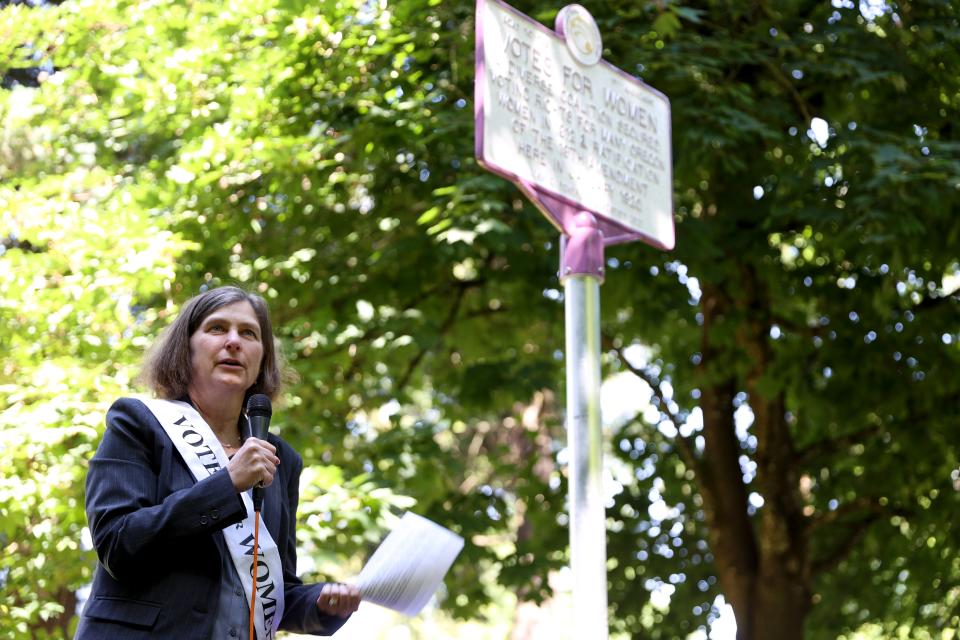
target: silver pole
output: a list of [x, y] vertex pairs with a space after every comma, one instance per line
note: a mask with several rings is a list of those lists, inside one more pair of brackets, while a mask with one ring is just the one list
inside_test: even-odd
[[600, 279], [592, 275], [571, 275], [564, 278], [565, 297], [567, 418], [568, 448], [570, 455], [570, 544], [573, 586], [574, 639], [606, 640], [608, 636], [606, 558], [606, 528], [602, 478], [602, 442], [600, 396], [600, 328], [599, 301]]

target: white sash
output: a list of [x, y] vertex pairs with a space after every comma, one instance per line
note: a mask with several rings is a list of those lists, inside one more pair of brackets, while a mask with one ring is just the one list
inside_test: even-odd
[[[144, 403], [155, 416], [198, 481], [208, 477], [227, 465], [228, 459], [219, 441], [201, 416], [189, 403], [147, 398]], [[261, 515], [258, 539], [257, 594], [255, 609], [255, 625], [257, 640], [272, 640], [278, 628], [284, 608], [283, 574], [278, 548], [265, 526]], [[251, 496], [243, 491], [241, 495], [247, 515], [243, 521], [222, 529], [225, 541], [249, 603], [251, 599], [253, 564], [254, 514]]]

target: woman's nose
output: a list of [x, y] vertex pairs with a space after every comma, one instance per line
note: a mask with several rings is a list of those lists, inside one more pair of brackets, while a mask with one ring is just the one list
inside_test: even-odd
[[238, 332], [231, 329], [226, 335], [225, 346], [229, 349], [233, 348], [234, 349], [239, 348], [241, 343]]

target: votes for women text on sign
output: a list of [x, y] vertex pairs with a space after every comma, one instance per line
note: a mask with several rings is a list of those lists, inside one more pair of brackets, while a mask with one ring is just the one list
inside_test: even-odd
[[672, 199], [671, 121], [669, 100], [664, 95], [599, 58], [601, 42], [594, 21], [583, 8], [573, 4], [558, 16], [558, 34], [499, 0], [477, 0], [477, 157], [484, 166], [520, 184], [598, 215], [631, 235], [668, 250], [675, 244]]

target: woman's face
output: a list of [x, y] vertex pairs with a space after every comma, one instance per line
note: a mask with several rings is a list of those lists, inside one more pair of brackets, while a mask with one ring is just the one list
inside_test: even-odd
[[263, 345], [259, 322], [251, 304], [245, 300], [218, 308], [206, 317], [190, 338], [191, 360], [191, 391], [221, 391], [230, 390], [242, 393], [254, 384], [259, 374], [263, 353]]

